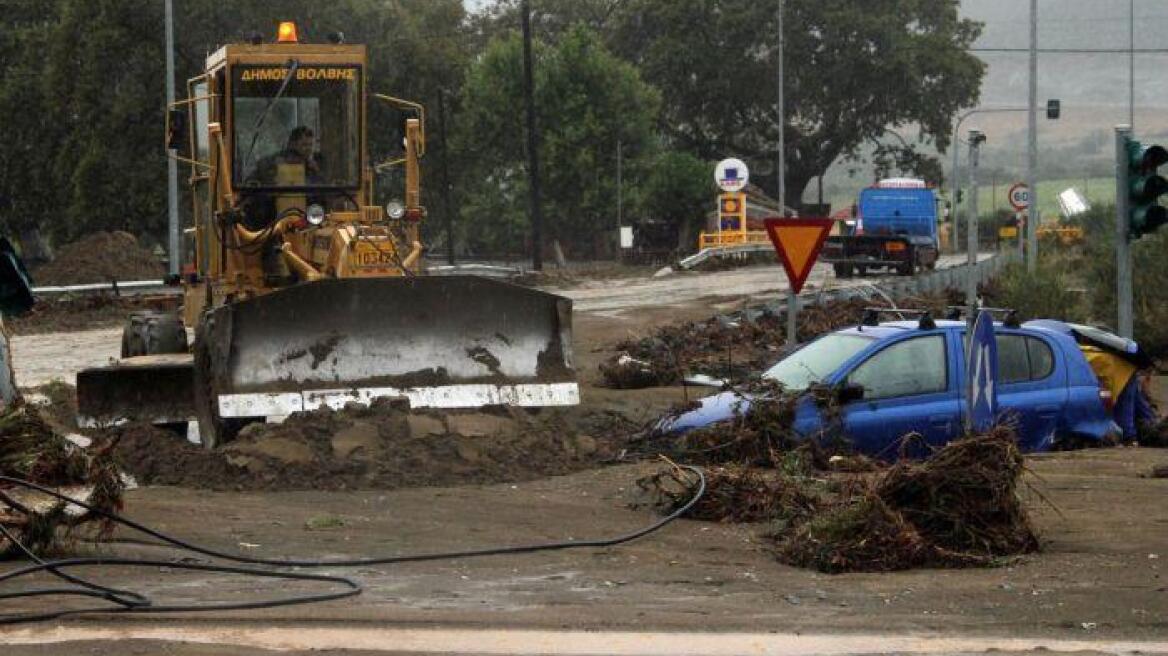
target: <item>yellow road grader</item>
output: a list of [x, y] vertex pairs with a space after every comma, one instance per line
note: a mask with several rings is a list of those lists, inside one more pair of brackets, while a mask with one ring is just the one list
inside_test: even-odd
[[[300, 43], [294, 24], [282, 23], [275, 43], [252, 42], [224, 46], [207, 58], [205, 72], [187, 82], [188, 96], [167, 111], [167, 146], [190, 167], [193, 248], [182, 274], [184, 301], [181, 315], [137, 314], [126, 323], [119, 362], [78, 373], [79, 418], [85, 425], [108, 425], [126, 421], [173, 423], [197, 419], [202, 443], [209, 448], [230, 440], [244, 423], [324, 407], [336, 408], [386, 397], [409, 400], [411, 407], [458, 408], [492, 405], [549, 406], [579, 403], [571, 354], [571, 302], [561, 297], [483, 277], [427, 275], [419, 227], [427, 215], [421, 201], [419, 161], [425, 153], [424, 109], [418, 104], [370, 92], [364, 45]], [[381, 161], [370, 160], [367, 120], [375, 103], [402, 117], [402, 150]], [[377, 177], [391, 168], [404, 180], [401, 198], [378, 203], [373, 196]], [[194, 330], [194, 343], [188, 350], [187, 327]]]

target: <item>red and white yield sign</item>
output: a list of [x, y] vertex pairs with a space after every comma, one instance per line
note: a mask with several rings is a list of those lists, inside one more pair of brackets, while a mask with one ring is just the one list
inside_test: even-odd
[[793, 293], [799, 294], [820, 252], [833, 223], [832, 219], [822, 218], [768, 218], [763, 221], [771, 241], [785, 270]]

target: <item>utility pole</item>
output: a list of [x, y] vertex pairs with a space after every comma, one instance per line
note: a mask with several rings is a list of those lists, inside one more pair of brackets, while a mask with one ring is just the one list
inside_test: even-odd
[[617, 143], [616, 170], [617, 198], [616, 245], [615, 254], [616, 252], [616, 260], [620, 262], [622, 249], [621, 238], [621, 230], [623, 223], [623, 197], [622, 174], [622, 164], [623, 156], [622, 149], [623, 145], [622, 141], [618, 136]]
[[[784, 16], [785, 4], [784, 0], [779, 0], [779, 4], [777, 20], [778, 26], [778, 78], [777, 82], [778, 144], [777, 177], [780, 208], [781, 213], [786, 217], [785, 150], [785, 141], [784, 50], [785, 46], [784, 25]], [[786, 335], [788, 346], [794, 346], [797, 342], [797, 316], [798, 300], [797, 295], [791, 287], [788, 291], [786, 309], [787, 328]]]
[[969, 183], [971, 192], [969, 196], [969, 208], [967, 222], [967, 264], [966, 303], [968, 308], [967, 319], [971, 327], [977, 310], [977, 279], [975, 275], [975, 269], [978, 257], [978, 241], [977, 171], [980, 144], [985, 140], [985, 135], [977, 129], [970, 129], [968, 142], [969, 146], [968, 156], [969, 164]]
[[[954, 125], [951, 147], [952, 151], [952, 163], [951, 174], [953, 190], [951, 201], [952, 205], [951, 220], [951, 249], [954, 254], [960, 253], [958, 234], [958, 225], [960, 218], [959, 205], [956, 199], [961, 190], [961, 181], [959, 163], [959, 153], [961, 141], [960, 136], [960, 128], [965, 119], [975, 114], [982, 113], [1017, 112], [1024, 112], [1028, 109], [1024, 107], [1006, 107], [1004, 108], [977, 108], [969, 110], [960, 115]], [[1019, 236], [1020, 244], [1024, 237]], [[976, 193], [974, 188], [971, 192]]]
[[[168, 187], [168, 273], [175, 275], [179, 274], [181, 257], [179, 235], [177, 165], [176, 154], [172, 149], [167, 159]], [[175, 101], [174, 38], [172, 0], [164, 0], [165, 34], [166, 96], [168, 110]]]
[[527, 143], [529, 170], [532, 258], [532, 269], [541, 272], [543, 267], [542, 258], [542, 215], [540, 191], [540, 176], [538, 158], [538, 137], [534, 102], [532, 53], [530, 15], [530, 0], [522, 0], [521, 9], [524, 67], [524, 89], [527, 131]]
[[1134, 130], [1134, 29], [1134, 0], [1129, 0], [1129, 124]]
[[1027, 182], [1030, 200], [1027, 210], [1026, 232], [1028, 249], [1027, 253], [1027, 271], [1032, 274], [1036, 272], [1038, 252], [1037, 232], [1041, 218], [1039, 208], [1039, 193], [1036, 176], [1037, 172], [1037, 0], [1030, 0], [1030, 40], [1029, 63], [1029, 98]]
[[784, 52], [785, 43], [784, 32], [784, 0], [779, 0], [778, 19], [778, 74], [777, 87], [778, 139], [777, 178], [778, 198], [781, 212], [785, 213], [786, 206], [785, 163], [785, 137]]
[[1133, 324], [1133, 291], [1131, 246], [1128, 221], [1130, 215], [1129, 196], [1131, 189], [1129, 178], [1129, 162], [1131, 157], [1128, 152], [1126, 144], [1132, 133], [1132, 126], [1120, 125], [1115, 127], [1116, 155], [1116, 217], [1115, 228], [1118, 322], [1118, 335], [1131, 339], [1134, 333]]
[[454, 225], [453, 210], [450, 195], [451, 190], [450, 186], [448, 161], [449, 153], [447, 142], [445, 100], [444, 102], [445, 91], [440, 89], [438, 93], [439, 133], [439, 141], [442, 152], [442, 188], [443, 208], [446, 215], [445, 219], [447, 236], [447, 256], [448, 264], [453, 266], [456, 262]]

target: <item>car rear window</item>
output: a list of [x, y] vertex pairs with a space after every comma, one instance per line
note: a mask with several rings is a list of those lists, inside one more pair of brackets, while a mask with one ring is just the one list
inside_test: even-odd
[[813, 384], [821, 382], [847, 360], [870, 344], [873, 338], [859, 335], [833, 333], [822, 337], [810, 343], [773, 366], [762, 375], [766, 378], [777, 381], [790, 390], [804, 390]]
[[998, 376], [1001, 383], [1006, 384], [1041, 380], [1049, 376], [1054, 370], [1054, 358], [1050, 347], [1042, 340], [1031, 336], [1016, 334], [998, 334], [996, 338], [998, 354]]

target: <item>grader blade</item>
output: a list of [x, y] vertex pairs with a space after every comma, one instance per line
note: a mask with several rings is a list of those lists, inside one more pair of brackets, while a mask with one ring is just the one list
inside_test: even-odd
[[81, 370], [76, 377], [79, 426], [91, 428], [111, 426], [130, 421], [139, 421], [163, 424], [185, 422], [195, 418], [192, 356], [188, 354], [169, 354], [131, 357], [110, 365]]
[[464, 408], [492, 405], [539, 406], [575, 405], [580, 401], [571, 356], [571, 300], [538, 291], [476, 276], [324, 279], [216, 308], [201, 324], [196, 339], [196, 389], [201, 421], [284, 415], [322, 407], [341, 408], [350, 403], [364, 404], [386, 397], [408, 400], [411, 407]]

